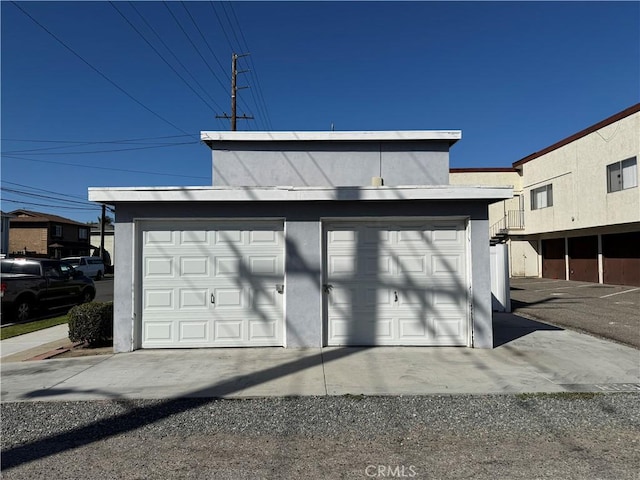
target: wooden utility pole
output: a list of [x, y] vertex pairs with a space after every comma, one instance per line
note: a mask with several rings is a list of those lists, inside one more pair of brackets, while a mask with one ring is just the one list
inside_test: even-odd
[[100, 243], [99, 254], [101, 259], [104, 259], [104, 252], [105, 234], [106, 212], [106, 205], [102, 204], [101, 218], [100, 227]]
[[237, 90], [247, 88], [247, 86], [237, 87], [237, 75], [240, 73], [245, 73], [250, 70], [237, 71], [237, 59], [241, 57], [247, 56], [250, 54], [244, 54], [240, 55], [233, 53], [232, 58], [231, 92], [231, 114], [230, 116], [225, 113], [222, 115], [216, 115], [216, 118], [231, 119], [231, 131], [237, 131], [237, 119], [249, 120], [255, 118], [252, 116], [247, 116], [245, 113], [241, 116], [237, 116]]

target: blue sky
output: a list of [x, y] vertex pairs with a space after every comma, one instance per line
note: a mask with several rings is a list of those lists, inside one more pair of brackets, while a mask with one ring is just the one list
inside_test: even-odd
[[215, 117], [230, 112], [229, 82], [232, 52], [252, 54], [240, 59], [239, 85], [251, 87], [240, 90], [238, 113], [256, 117], [252, 120], [238, 120], [238, 129], [291, 131], [334, 130], [462, 130], [462, 139], [451, 150], [451, 167], [504, 167], [640, 101], [640, 2], [167, 2], [18, 2], [1, 1], [1, 87], [2, 211], [24, 208], [57, 214], [83, 222], [97, 219], [100, 209], [86, 202], [88, 186], [211, 185], [211, 151], [199, 142], [200, 130], [229, 130], [229, 122]]

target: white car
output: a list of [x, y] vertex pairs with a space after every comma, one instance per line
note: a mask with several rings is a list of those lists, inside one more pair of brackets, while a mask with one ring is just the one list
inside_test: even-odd
[[105, 266], [102, 259], [100, 257], [86, 256], [80, 256], [76, 257], [69, 257], [63, 258], [60, 260], [73, 266], [77, 270], [81, 271], [86, 276], [100, 280], [103, 278], [105, 271]]

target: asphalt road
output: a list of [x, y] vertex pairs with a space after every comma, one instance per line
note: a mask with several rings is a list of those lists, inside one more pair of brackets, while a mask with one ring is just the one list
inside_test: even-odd
[[640, 349], [640, 287], [605, 285], [581, 282], [533, 278], [513, 278], [511, 282], [511, 296], [513, 312], [558, 326], [565, 327], [615, 341], [627, 345]]
[[94, 282], [96, 287], [96, 296], [94, 301], [104, 302], [108, 302], [113, 301], [113, 295], [114, 279], [113, 275], [106, 275], [102, 280]]

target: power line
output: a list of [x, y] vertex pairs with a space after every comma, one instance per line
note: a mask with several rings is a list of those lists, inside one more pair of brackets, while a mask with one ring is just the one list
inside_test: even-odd
[[[198, 32], [215, 60], [222, 71], [225, 72], [225, 69], [220, 62], [218, 58], [204, 35], [197, 24], [195, 20], [188, 9], [183, 1], [180, 2]], [[230, 77], [225, 73], [226, 80], [230, 80]]]
[[82, 207], [62, 206], [29, 202], [24, 201], [20, 200], [15, 200], [3, 198], [3, 202], [16, 204], [20, 205], [43, 206], [51, 208], [60, 209], [67, 209], [77, 211], [84, 211], [100, 209], [101, 207], [99, 204], [94, 207]]
[[129, 4], [142, 20], [147, 27], [153, 32], [156, 37], [165, 48], [172, 56], [176, 62], [180, 65], [196, 84], [209, 98], [214, 105], [218, 108], [220, 107], [217, 103], [209, 93], [191, 73], [189, 69], [181, 62], [179, 58], [172, 50], [164, 41], [161, 36], [157, 32], [149, 23], [136, 7], [133, 2], [128, 2]]
[[72, 197], [80, 199], [86, 201], [86, 197], [81, 197], [76, 195], [72, 195], [67, 193], [62, 193], [53, 191], [30, 186], [4, 180], [0, 182], [7, 184], [27, 188], [36, 191], [58, 195], [68, 197]]
[[226, 88], [222, 82], [216, 74], [211, 68], [206, 60], [202, 55], [197, 47], [183, 27], [170, 8], [166, 2], [163, 3], [178, 26], [192, 46], [203, 62], [207, 67], [211, 73], [221, 86], [222, 88], [226, 90]]
[[[265, 121], [268, 129], [272, 130], [271, 122], [270, 120], [260, 84], [258, 80], [258, 73], [253, 62], [252, 57], [249, 57], [250, 70], [250, 74], [253, 79], [256, 86], [257, 93], [261, 103], [257, 101], [254, 96], [254, 101], [259, 109], [264, 108], [260, 115], [264, 115]], [[242, 39], [244, 43], [245, 51], [250, 51], [249, 47], [243, 32], [242, 27], [237, 17], [232, 2], [229, 5]], [[253, 96], [253, 89], [252, 94]]]
[[161, 173], [157, 172], [133, 170], [112, 168], [106, 167], [93, 166], [78, 164], [45, 160], [34, 159], [2, 154], [2, 157], [20, 160], [50, 164], [64, 165], [79, 168], [85, 168], [102, 170], [113, 171], [117, 171], [131, 173], [137, 173], [153, 175], [175, 177], [188, 178], [205, 179], [209, 180], [209, 177], [194, 176], [177, 174]]
[[53, 147], [48, 147], [40, 149], [18, 150], [9, 151], [3, 152], [9, 154], [14, 154], [16, 153], [32, 155], [64, 155], [83, 154], [106, 153], [140, 150], [160, 148], [175, 146], [190, 145], [194, 145], [200, 142], [180, 142], [178, 143], [171, 143], [141, 147], [136, 147], [117, 149], [104, 150], [84, 151], [51, 152], [47, 150], [70, 148], [84, 145], [65, 146]]
[[90, 144], [113, 143], [115, 144], [122, 143], [136, 142], [146, 140], [154, 140], [187, 137], [194, 137], [190, 134], [184, 134], [180, 135], [161, 136], [153, 137], [146, 137], [130, 139], [113, 140], [95, 141], [64, 140], [53, 140], [31, 139], [2, 138], [0, 138], [0, 141], [15, 141], [22, 142], [45, 143], [67, 143]]
[[[75, 204], [79, 204], [80, 202], [76, 200], [62, 199], [46, 195], [23, 191], [9, 188], [5, 187], [0, 187], [0, 190], [6, 192], [17, 194], [29, 197], [40, 198], [51, 200], [58, 202], [68, 203]], [[82, 204], [86, 204], [90, 202], [82, 202]]]
[[[212, 107], [182, 76], [162, 55], [146, 38], [120, 10], [111, 0], [110, 4], [131, 27], [146, 43], [163, 61], [185, 84], [201, 101], [215, 113], [215, 108]], [[216, 108], [220, 108], [215, 102]]]
[[[52, 37], [65, 48], [103, 78], [136, 103], [155, 116], [159, 119], [181, 132], [187, 134], [187, 132], [160, 115], [142, 103], [125, 90], [76, 52], [27, 12], [14, 1], [10, 1], [15, 7], [28, 17], [37, 25]], [[197, 138], [193, 135], [194, 138]]]

